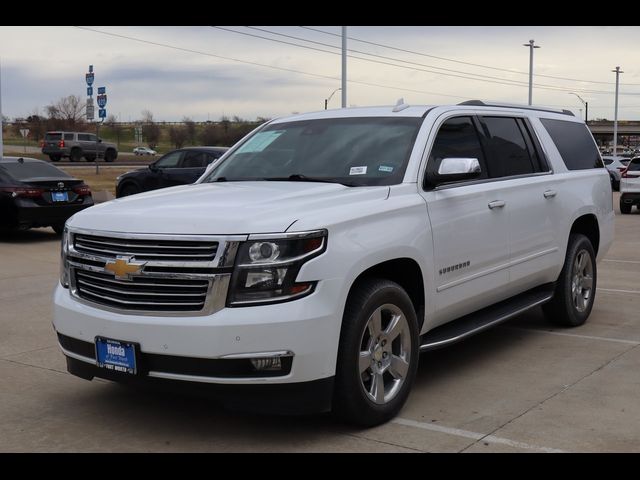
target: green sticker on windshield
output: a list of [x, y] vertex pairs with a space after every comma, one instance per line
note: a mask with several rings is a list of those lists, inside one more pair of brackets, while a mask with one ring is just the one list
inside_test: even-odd
[[272, 143], [281, 135], [284, 133], [284, 130], [275, 130], [273, 131], [259, 132], [253, 136], [243, 145], [235, 153], [246, 153], [261, 152]]

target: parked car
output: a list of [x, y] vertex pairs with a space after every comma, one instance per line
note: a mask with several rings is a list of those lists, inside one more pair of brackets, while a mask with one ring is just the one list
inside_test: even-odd
[[135, 147], [132, 152], [136, 155], [154, 155], [154, 157], [157, 153], [156, 151], [148, 147]]
[[106, 142], [92, 133], [80, 132], [52, 131], [45, 133], [44, 139], [41, 143], [42, 153], [49, 156], [51, 161], [56, 162], [63, 158], [68, 158], [73, 162], [80, 161], [83, 157], [88, 161], [96, 161], [97, 154], [107, 162], [111, 162], [115, 161], [118, 155], [117, 147], [114, 143]]
[[122, 197], [156, 189], [193, 183], [204, 173], [208, 165], [222, 156], [229, 149], [226, 147], [187, 147], [168, 153], [144, 168], [125, 173], [117, 178], [116, 191], [116, 197]]
[[602, 158], [606, 168], [608, 169], [612, 176], [612, 186], [613, 190], [618, 191], [620, 187], [621, 174], [626, 168], [630, 160], [631, 159], [619, 156], [602, 156]]
[[640, 157], [634, 157], [629, 163], [627, 168], [622, 173], [620, 188], [621, 195], [620, 198], [620, 210], [622, 214], [630, 214], [633, 205], [640, 207]]
[[65, 221], [74, 214], [93, 205], [93, 201], [90, 189], [82, 180], [73, 177], [47, 162], [30, 158], [6, 157], [0, 159], [0, 229], [24, 229], [51, 226], [58, 234], [62, 233]]
[[54, 295], [53, 324], [70, 373], [85, 379], [100, 377], [122, 382], [196, 382], [233, 407], [300, 413], [333, 410], [348, 421], [369, 426], [390, 420], [406, 402], [418, 367], [419, 353], [452, 344], [541, 305], [548, 320], [568, 328], [582, 325], [590, 315], [596, 295], [597, 263], [612, 245], [614, 220], [610, 182], [594, 140], [584, 122], [569, 112], [471, 101], [459, 105], [352, 108], [303, 114], [268, 121], [241, 140], [195, 183], [123, 198], [76, 215], [68, 222], [61, 253], [61, 278]]

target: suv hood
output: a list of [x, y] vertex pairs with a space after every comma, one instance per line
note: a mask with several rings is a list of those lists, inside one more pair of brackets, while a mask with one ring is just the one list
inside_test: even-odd
[[130, 233], [211, 234], [277, 233], [286, 231], [295, 221], [303, 217], [313, 218], [314, 214], [326, 209], [341, 209], [359, 202], [383, 201], [388, 197], [389, 187], [384, 186], [370, 187], [349, 187], [339, 184], [322, 183], [266, 181], [252, 182], [246, 181], [196, 184], [162, 189], [118, 199], [92, 207], [76, 214], [67, 223], [70, 227]]

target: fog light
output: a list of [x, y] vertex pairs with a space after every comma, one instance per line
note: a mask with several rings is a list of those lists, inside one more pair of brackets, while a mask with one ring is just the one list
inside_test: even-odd
[[270, 358], [255, 358], [251, 359], [251, 363], [254, 368], [259, 371], [268, 370], [278, 370], [282, 369], [281, 357], [272, 357]]

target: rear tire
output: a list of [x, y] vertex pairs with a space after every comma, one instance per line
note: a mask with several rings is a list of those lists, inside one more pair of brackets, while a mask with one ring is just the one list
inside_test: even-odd
[[564, 265], [557, 282], [556, 288], [553, 299], [541, 307], [548, 320], [558, 325], [566, 327], [575, 327], [584, 324], [591, 312], [596, 292], [597, 280], [596, 256], [590, 240], [582, 234], [570, 234]]
[[367, 427], [374, 426], [386, 422], [394, 417], [406, 402], [417, 370], [419, 353], [418, 340], [419, 334], [416, 316], [411, 299], [399, 285], [389, 280], [371, 278], [360, 281], [353, 289], [348, 298], [343, 320], [337, 360], [333, 405], [334, 412], [348, 422]]
[[631, 214], [632, 204], [626, 204], [625, 202], [624, 204], [622, 199], [620, 199], [620, 208], [621, 214]]

